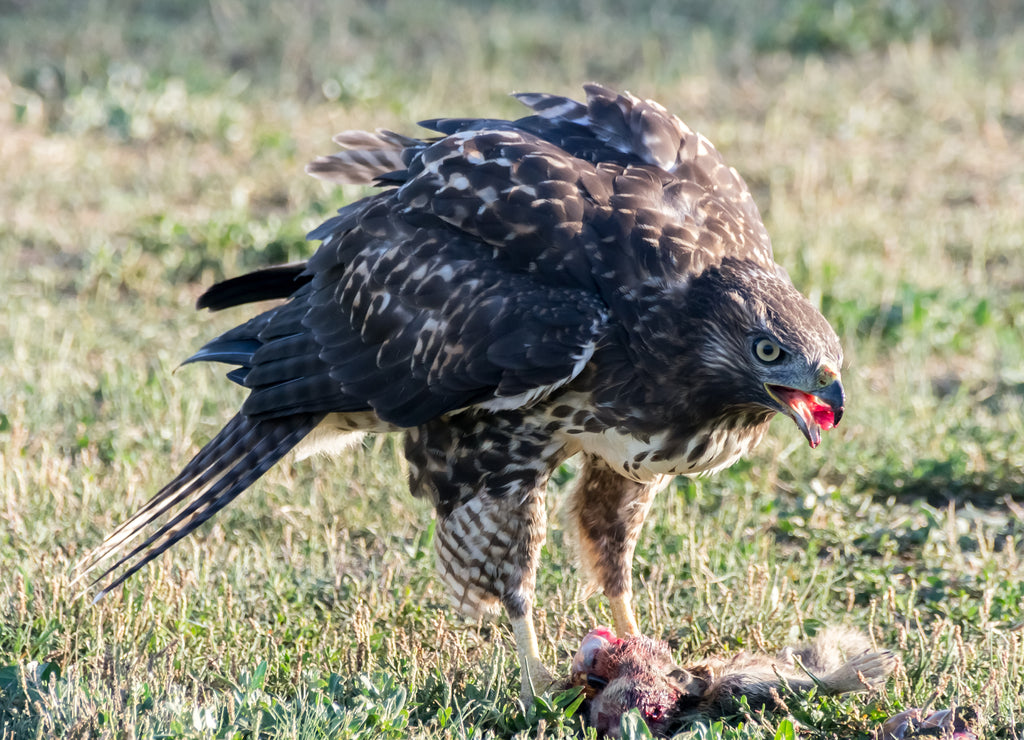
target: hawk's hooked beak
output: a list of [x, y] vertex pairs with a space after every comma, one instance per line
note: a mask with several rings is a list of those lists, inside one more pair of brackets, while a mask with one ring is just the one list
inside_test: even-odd
[[809, 393], [799, 389], [766, 383], [765, 388], [768, 393], [795, 422], [813, 449], [821, 443], [821, 430], [829, 430], [839, 423], [844, 411], [845, 394], [841, 381], [832, 373], [833, 380], [819, 389]]

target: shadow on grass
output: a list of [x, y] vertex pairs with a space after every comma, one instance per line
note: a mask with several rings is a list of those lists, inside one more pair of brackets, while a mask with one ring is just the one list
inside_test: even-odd
[[963, 472], [955, 461], [947, 460], [923, 459], [916, 464], [914, 469], [901, 475], [885, 471], [872, 476], [862, 478], [860, 486], [863, 490], [868, 491], [875, 500], [892, 500], [902, 503], [923, 501], [934, 507], [945, 508], [951, 504], [958, 509], [968, 504], [978, 508], [1007, 508], [1007, 502], [1024, 501], [1024, 471], [1008, 463], [1000, 468], [967, 473]]

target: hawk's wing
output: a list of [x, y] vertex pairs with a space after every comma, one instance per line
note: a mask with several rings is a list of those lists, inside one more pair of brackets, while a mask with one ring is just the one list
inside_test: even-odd
[[305, 272], [306, 262], [297, 262], [265, 268], [217, 283], [202, 294], [197, 303], [197, 308], [205, 308], [216, 311], [242, 304], [265, 300], [281, 299], [291, 297], [311, 277]]
[[742, 257], [772, 266], [771, 247], [747, 188], [709, 143], [655, 103], [589, 85], [587, 105], [554, 96], [520, 95], [538, 114], [513, 122], [484, 119], [442, 119], [426, 124], [448, 135], [432, 142], [387, 133], [346, 132], [337, 140], [350, 148], [331, 164], [334, 179], [364, 182], [376, 174], [400, 187], [346, 208], [310, 235], [324, 242], [300, 278], [307, 281], [288, 308], [260, 317], [212, 342], [192, 359], [229, 361], [244, 366], [232, 376], [253, 390], [242, 411], [255, 418], [327, 410], [373, 410], [385, 421], [408, 427], [473, 404], [502, 409], [538, 399], [574, 378], [590, 358], [616, 296], [651, 279], [684, 279], [730, 257]]
[[201, 302], [215, 308], [278, 295], [290, 285], [298, 286], [288, 302], [261, 314], [207, 344], [188, 361], [218, 361], [238, 366], [228, 376], [251, 390], [242, 410], [140, 511], [103, 542], [84, 564], [85, 573], [136, 539], [153, 524], [171, 518], [98, 577], [97, 581], [120, 569], [101, 596], [200, 525], [248, 487], [317, 426], [327, 413], [372, 411], [382, 420], [407, 428], [475, 404], [487, 409], [515, 408], [533, 403], [578, 375], [594, 352], [608, 315], [599, 297], [585, 290], [545, 282], [486, 260], [493, 248], [458, 233], [435, 218], [434, 228], [412, 227], [396, 212], [383, 219], [374, 208], [403, 209], [396, 199], [382, 196], [348, 207], [311, 236], [325, 241], [301, 274], [293, 267], [254, 275], [216, 289]]
[[[593, 353], [607, 314], [600, 297], [580, 284], [529, 271], [526, 258], [495, 253], [493, 246], [437, 216], [433, 209], [445, 210], [446, 190], [411, 177], [411, 192], [385, 193], [346, 208], [310, 235], [324, 242], [300, 276], [254, 274], [252, 294], [261, 298], [290, 278], [298, 287], [289, 303], [268, 311], [207, 344], [189, 360], [219, 361], [240, 366], [230, 376], [251, 390], [241, 412], [252, 418], [269, 418], [299, 413], [372, 411], [384, 421], [405, 427], [415, 426], [437, 416], [477, 404], [487, 408], [509, 408], [535, 401], [576, 377]], [[218, 306], [238, 301], [239, 283], [230, 291], [220, 290], [203, 302]], [[406, 200], [426, 199], [427, 205], [410, 205]]]
[[[522, 93], [514, 96], [537, 114], [511, 123], [518, 130], [531, 132], [571, 155], [592, 163], [643, 164], [656, 166], [700, 193], [703, 211], [728, 225], [728, 256], [755, 261], [767, 268], [775, 269], [770, 239], [748, 187], [737, 171], [728, 165], [713, 144], [655, 101], [639, 99], [628, 93], [618, 93], [595, 83], [583, 86], [588, 96], [585, 103], [550, 94]], [[510, 124], [487, 119], [438, 119], [420, 124], [446, 134]]]
[[[675, 248], [681, 251], [702, 249], [720, 252], [722, 256], [751, 260], [770, 271], [775, 269], [770, 239], [749, 189], [737, 170], [725, 164], [722, 156], [706, 137], [696, 132], [654, 100], [641, 100], [628, 93], [619, 93], [596, 84], [588, 84], [586, 102], [549, 94], [519, 93], [516, 97], [536, 114], [514, 121], [480, 118], [449, 118], [424, 121], [420, 125], [447, 135], [468, 135], [482, 144], [475, 134], [505, 132], [511, 137], [529, 134], [551, 145], [556, 158], [567, 154], [577, 168], [583, 161], [605, 170], [647, 165], [665, 172], [668, 179], [656, 185], [659, 202], [677, 210], [675, 218], [695, 226]], [[436, 159], [438, 139], [423, 141], [382, 130], [374, 132], [345, 131], [334, 138], [346, 150], [315, 160], [307, 169], [311, 174], [333, 182], [360, 184], [376, 181], [382, 184], [405, 184], [426, 154]], [[501, 162], [501, 156], [489, 160], [478, 155], [469, 158], [468, 165]], [[707, 265], [709, 259], [697, 259], [693, 264], [695, 273]], [[507, 198], [505, 213], [513, 213], [514, 193]], [[716, 232], [723, 237], [710, 244]]]
[[351, 184], [364, 185], [378, 182], [392, 172], [404, 169], [416, 153], [426, 146], [427, 142], [405, 136], [383, 129], [372, 132], [352, 130], [339, 133], [332, 140], [345, 150], [339, 154], [319, 157], [307, 166], [306, 171], [321, 179], [340, 184]]
[[[455, 228], [431, 211], [448, 197], [443, 187], [423, 195], [427, 205], [409, 205], [406, 199], [421, 196], [403, 190], [370, 208], [355, 229], [329, 222], [312, 235], [325, 241], [307, 267], [313, 277], [304, 326], [317, 347], [317, 359], [328, 366], [330, 377], [346, 396], [363, 401], [381, 419], [402, 426], [415, 426], [439, 415], [476, 404], [489, 408], [510, 408], [530, 403], [573, 379], [590, 358], [603, 331], [608, 312], [592, 288], [531, 271], [522, 258], [503, 254], [473, 233]], [[253, 394], [243, 410], [247, 413], [268, 414], [263, 395]], [[421, 186], [415, 177], [409, 185]]]

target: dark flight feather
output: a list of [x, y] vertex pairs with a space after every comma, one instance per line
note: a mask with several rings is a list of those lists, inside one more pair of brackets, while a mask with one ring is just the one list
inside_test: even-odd
[[306, 262], [296, 263], [265, 268], [217, 283], [204, 292], [197, 301], [196, 308], [217, 311], [243, 304], [266, 300], [286, 298], [311, 279], [310, 275], [304, 273]]

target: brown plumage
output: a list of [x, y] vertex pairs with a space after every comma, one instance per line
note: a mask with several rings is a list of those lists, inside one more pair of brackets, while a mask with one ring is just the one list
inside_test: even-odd
[[653, 734], [666, 737], [695, 719], [714, 719], [736, 713], [744, 699], [749, 709], [776, 709], [788, 691], [805, 692], [815, 687], [823, 694], [839, 694], [879, 687], [896, 666], [896, 657], [890, 650], [875, 651], [867, 637], [858, 631], [840, 627], [826, 627], [813, 641], [793, 648], [785, 648], [775, 656], [745, 652], [726, 658], [712, 657], [685, 667], [676, 664], [666, 643], [641, 636], [620, 639], [606, 628], [597, 628], [587, 635], [574, 659], [570, 684], [584, 686], [587, 693], [586, 718], [602, 735], [619, 736], [622, 716], [632, 709], [638, 710]]
[[438, 515], [436, 543], [442, 576], [459, 604], [472, 614], [504, 607], [511, 619], [523, 668], [524, 696], [550, 677], [540, 662], [531, 616], [535, 575], [545, 534], [544, 488], [551, 471], [573, 454], [584, 454], [580, 482], [571, 500], [585, 568], [608, 596], [619, 633], [637, 633], [631, 605], [631, 556], [652, 497], [673, 475], [706, 473], [728, 466], [756, 445], [776, 411], [791, 416], [813, 447], [842, 414], [841, 349], [828, 323], [773, 262], [770, 242], [748, 189], [711, 144], [657, 104], [590, 84], [585, 103], [548, 95], [519, 95], [534, 114], [520, 120], [444, 119], [424, 123], [440, 135], [425, 141], [387, 132], [346, 132], [337, 139], [346, 150], [312, 163], [310, 172], [335, 182], [378, 182], [382, 191], [343, 208], [309, 236], [322, 243], [307, 263], [263, 270], [213, 286], [198, 303], [213, 310], [276, 297], [286, 301], [211, 341], [188, 360], [234, 364], [228, 377], [250, 390], [237, 416], [145, 508], [113, 534], [86, 564], [89, 570], [154, 524], [157, 531], [99, 576], [109, 591], [241, 492], [290, 449], [325, 449], [349, 433], [404, 430], [412, 491], [435, 502]]

